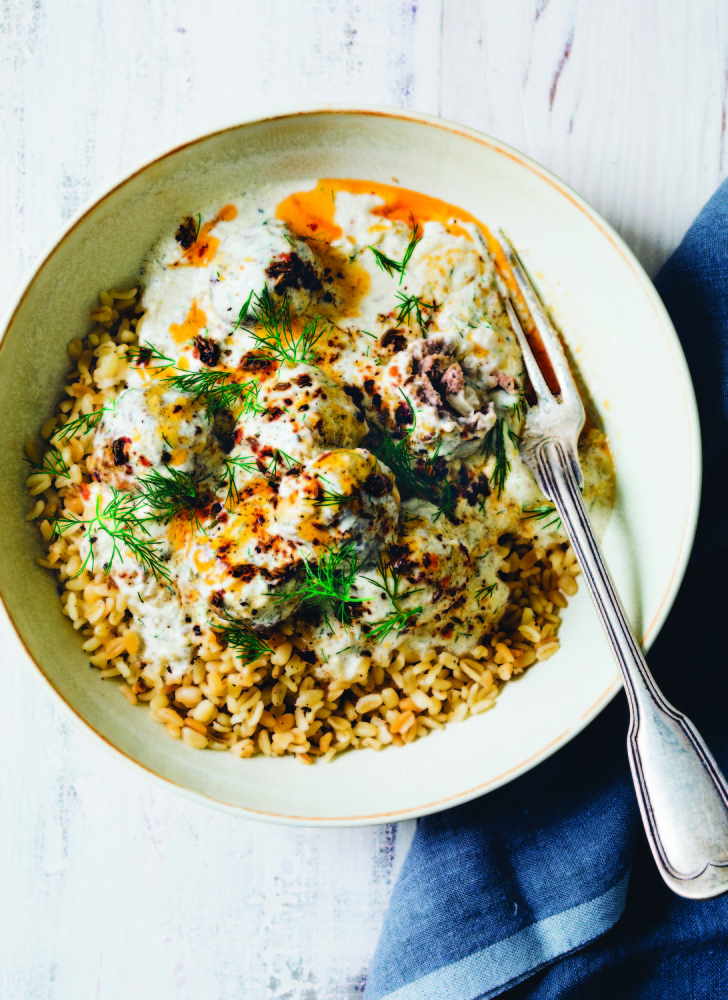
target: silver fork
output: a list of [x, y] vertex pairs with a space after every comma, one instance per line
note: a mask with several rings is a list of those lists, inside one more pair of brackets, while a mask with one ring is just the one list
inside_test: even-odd
[[545, 496], [554, 503], [574, 551], [624, 679], [631, 717], [627, 743], [630, 765], [648, 841], [661, 874], [668, 886], [681, 896], [696, 899], [710, 898], [728, 891], [728, 786], [706, 745], [690, 721], [668, 703], [656, 685], [633, 634], [598, 547], [581, 497], [583, 479], [577, 454], [577, 441], [584, 423], [584, 409], [559, 340], [510, 242], [500, 233], [501, 246], [545, 348], [561, 389], [559, 398], [551, 393], [510, 301], [506, 303], [509, 317], [522, 349], [524, 361], [538, 404], [528, 409], [519, 452]]

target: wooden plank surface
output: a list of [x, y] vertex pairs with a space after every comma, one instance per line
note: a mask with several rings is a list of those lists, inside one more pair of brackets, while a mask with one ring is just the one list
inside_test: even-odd
[[[418, 0], [282, 0], [203, 3], [187, 0], [5, 0], [0, 17], [0, 211], [5, 236], [0, 245], [0, 312], [4, 312], [54, 232], [82, 203], [115, 177], [180, 139], [244, 118], [296, 105], [341, 102], [394, 105], [439, 114], [490, 133], [523, 150], [558, 173], [617, 227], [652, 275], [677, 243], [691, 219], [728, 170], [725, 142], [728, 93], [728, 16], [723, 0], [512, 0]], [[193, 805], [139, 779], [77, 732], [29, 669], [19, 645], [2, 621], [0, 649], [6, 695], [0, 711], [0, 998], [175, 998], [336, 1000], [358, 996], [393, 883], [415, 825], [323, 832], [261, 826]]]

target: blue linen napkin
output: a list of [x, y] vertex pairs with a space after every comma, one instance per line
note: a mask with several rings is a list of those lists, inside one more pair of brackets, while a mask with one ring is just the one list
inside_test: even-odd
[[[627, 706], [622, 692], [585, 732], [537, 768], [508, 785], [470, 804], [421, 820], [395, 889], [364, 991], [365, 1000], [472, 1000], [500, 995], [510, 1000], [643, 1000], [728, 997], [728, 897], [705, 902], [685, 901], [666, 888], [655, 868], [640, 821], [626, 756]], [[675, 606], [647, 659], [666, 696], [691, 717], [728, 774], [728, 668], [723, 628], [726, 621], [724, 552], [728, 543], [728, 192], [728, 181], [717, 190], [655, 281], [679, 334], [697, 392], [704, 452], [703, 494], [695, 549]]]

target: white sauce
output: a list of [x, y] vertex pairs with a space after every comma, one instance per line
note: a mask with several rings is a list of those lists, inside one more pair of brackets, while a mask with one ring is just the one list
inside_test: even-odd
[[[139, 657], [174, 680], [185, 674], [216, 609], [264, 633], [285, 619], [294, 624], [293, 644], [316, 654], [316, 673], [339, 682], [353, 682], [404, 642], [419, 652], [436, 645], [464, 653], [495, 625], [509, 593], [498, 574], [502, 561], [493, 548], [508, 531], [548, 542], [560, 537], [537, 520], [522, 520], [522, 509], [545, 503], [510, 438], [520, 430], [519, 392], [524, 381], [521, 354], [503, 308], [501, 283], [477, 228], [468, 222], [454, 234], [439, 222], [426, 222], [401, 281], [378, 266], [370, 246], [401, 262], [413, 233], [409, 225], [371, 214], [382, 200], [374, 195], [336, 192], [335, 221], [344, 235], [333, 243], [344, 268], [355, 267], [369, 287], [352, 307], [340, 290], [345, 271], [327, 272], [315, 239], [300, 240], [273, 216], [281, 191], [270, 191], [256, 198], [233, 199], [238, 217], [216, 223], [210, 233], [220, 244], [206, 266], [187, 266], [182, 248], [171, 233], [154, 248], [143, 270], [145, 318], [140, 339], [187, 372], [209, 370], [209, 363], [259, 381], [258, 401], [265, 412], [208, 417], [203, 402], [165, 386], [145, 369], [130, 366], [127, 387], [97, 430], [93, 461], [100, 481], [92, 485], [86, 512], [111, 497], [110, 487], [131, 490], [140, 476], [169, 467], [195, 475], [210, 494], [197, 531], [153, 523], [149, 528], [168, 569], [169, 584], [145, 574], [128, 551], [112, 565], [112, 579], [125, 595], [142, 641]], [[251, 356], [261, 354], [252, 320], [240, 310], [266, 287], [277, 303], [276, 286], [294, 258], [301, 274], [286, 291], [295, 324], [323, 314], [316, 363], [247, 368]], [[396, 436], [407, 432], [412, 461], [437, 458], [436, 474], [462, 490], [450, 517], [420, 497], [401, 497], [392, 471], [372, 454], [383, 426]], [[330, 609], [325, 619], [301, 612], [296, 592], [305, 578], [305, 563], [350, 545], [360, 564], [348, 597], [352, 620], [344, 625]], [[584, 456], [596, 508], [608, 511], [609, 460], [598, 447]], [[504, 420], [505, 450], [510, 467], [501, 496], [491, 485], [496, 459], [483, 451], [499, 419]], [[396, 630], [372, 643], [366, 631], [395, 612], [416, 612], [405, 635]], [[381, 574], [388, 560], [399, 576], [396, 610], [383, 588], [392, 583]], [[422, 324], [414, 311], [397, 323], [397, 310], [409, 295], [419, 299]], [[94, 560], [109, 561], [110, 539], [101, 533], [93, 541]], [[314, 501], [327, 493], [347, 499], [317, 506]], [[233, 461], [233, 489], [226, 481], [225, 461]]]

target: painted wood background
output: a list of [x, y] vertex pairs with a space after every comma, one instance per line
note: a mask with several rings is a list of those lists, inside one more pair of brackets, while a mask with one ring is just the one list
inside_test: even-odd
[[[343, 102], [393, 105], [434, 113], [483, 130], [527, 152], [562, 176], [616, 226], [652, 275], [674, 247], [697, 211], [727, 172], [728, 8], [724, 0], [487, 0], [216, 0], [4, 0], [0, 8], [0, 311], [4, 312], [54, 232], [82, 203], [115, 177], [181, 139], [245, 118], [293, 106]], [[0, 703], [0, 997], [21, 1000], [96, 998], [338, 1000], [359, 995], [394, 879], [413, 832], [413, 823], [353, 831], [317, 831], [267, 827], [210, 811], [149, 785], [100, 750], [66, 721], [28, 666], [13, 636], [3, 624], [0, 649], [5, 696]]]

